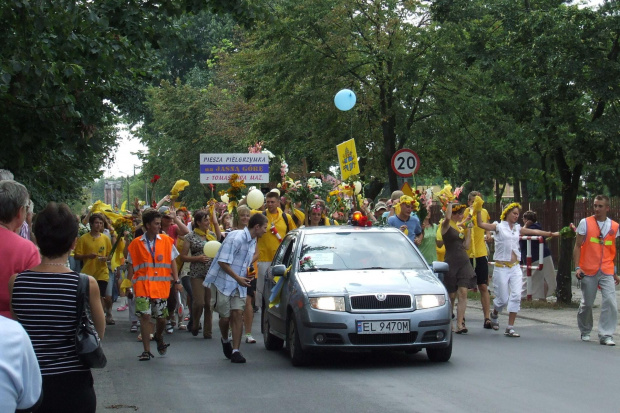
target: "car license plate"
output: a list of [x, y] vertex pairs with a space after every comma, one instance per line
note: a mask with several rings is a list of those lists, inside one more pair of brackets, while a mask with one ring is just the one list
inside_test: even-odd
[[406, 333], [410, 333], [410, 324], [409, 320], [387, 320], [383, 321], [357, 321], [357, 334], [383, 334]]

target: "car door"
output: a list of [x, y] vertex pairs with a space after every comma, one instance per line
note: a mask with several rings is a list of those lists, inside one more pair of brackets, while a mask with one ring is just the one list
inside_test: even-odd
[[[280, 296], [280, 304], [276, 306], [267, 309], [269, 316], [269, 320], [271, 328], [284, 334], [286, 330], [286, 310], [288, 302], [288, 292], [289, 276], [284, 278]], [[283, 241], [276, 254], [272, 262], [272, 266], [283, 264], [287, 269], [292, 266], [296, 243], [297, 235], [289, 234]], [[271, 268], [268, 274], [268, 279], [265, 284], [265, 293], [268, 302], [271, 290], [276, 284], [271, 273]]]

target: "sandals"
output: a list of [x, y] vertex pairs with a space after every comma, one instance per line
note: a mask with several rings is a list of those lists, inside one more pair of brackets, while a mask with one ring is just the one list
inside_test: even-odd
[[145, 351], [140, 355], [137, 357], [139, 357], [139, 361], [149, 361], [150, 359], [155, 357], [152, 353]]
[[498, 315], [497, 313], [494, 317], [493, 313], [490, 314], [491, 322], [491, 326], [493, 330], [499, 330], [499, 324]]
[[160, 355], [165, 355], [167, 351], [167, 349], [170, 345], [171, 344], [166, 344], [163, 339], [163, 336], [156, 336], [157, 346], [157, 350]]
[[167, 334], [173, 334], [174, 330], [174, 327], [172, 323], [170, 322], [168, 322], [165, 330]]
[[493, 329], [491, 321], [489, 318], [485, 318], [483, 326], [484, 329]]
[[520, 337], [520, 334], [516, 333], [514, 329], [510, 328], [510, 329], [507, 328], [504, 334], [504, 335], [508, 337], [512, 337], [515, 338]]
[[454, 332], [457, 334], [466, 334], [468, 333], [468, 329], [466, 328], [464, 322], [461, 327], [462, 328], [456, 328], [458, 329]]

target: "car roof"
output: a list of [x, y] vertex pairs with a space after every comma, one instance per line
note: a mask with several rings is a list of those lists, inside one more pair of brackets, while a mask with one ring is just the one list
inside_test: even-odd
[[366, 227], [347, 225], [340, 225], [336, 226], [323, 226], [309, 227], [303, 226], [293, 230], [289, 232], [298, 232], [304, 234], [336, 233], [362, 231], [376, 233], [386, 233], [384, 232], [392, 233], [396, 232], [397, 233], [402, 232], [398, 229], [393, 227], [385, 226], [376, 226]]

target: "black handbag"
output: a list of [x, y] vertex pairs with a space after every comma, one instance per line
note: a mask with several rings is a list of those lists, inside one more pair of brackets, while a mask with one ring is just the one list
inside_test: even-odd
[[100, 339], [94, 326], [92, 319], [89, 301], [89, 276], [84, 274], [79, 274], [77, 293], [77, 324], [75, 340], [76, 348], [76, 352], [81, 362], [88, 368], [103, 368], [107, 365], [107, 360], [100, 343]]

